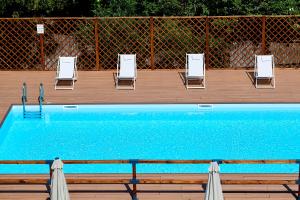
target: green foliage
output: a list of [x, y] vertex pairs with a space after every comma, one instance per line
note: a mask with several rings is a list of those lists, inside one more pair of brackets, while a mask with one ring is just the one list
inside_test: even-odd
[[150, 16], [180, 16], [185, 15], [189, 16], [202, 15], [220, 16], [235, 15], [248, 15], [252, 14], [259, 15], [267, 15], [280, 14], [284, 15], [289, 14], [300, 14], [300, 4], [299, 0], [212, 0], [143, 0], [96, 0], [94, 4], [95, 6], [94, 14], [98, 16], [133, 16], [137, 15]]
[[95, 5], [94, 14], [98, 16], [131, 16], [135, 15], [136, 8], [137, 4], [137, 1], [135, 0], [125, 0], [127, 1], [121, 0], [112, 0], [108, 2], [106, 1], [96, 1]]
[[5, 17], [21, 17], [44, 16], [182, 16], [209, 15], [213, 16], [240, 15], [300, 15], [300, 0], [0, 0], [0, 16]]
[[90, 69], [88, 68], [95, 65], [93, 58], [95, 58], [95, 43], [93, 35], [94, 29], [94, 27], [92, 23], [86, 23], [84, 24], [79, 24], [75, 31], [73, 36], [74, 36], [76, 41], [77, 47], [80, 52], [80, 55], [78, 55], [78, 63], [81, 63], [78, 67], [79, 70]]
[[173, 66], [179, 68], [184, 67], [184, 63], [180, 60], [176, 59], [173, 52], [176, 52], [176, 55], [185, 55], [187, 52], [192, 53], [204, 52], [205, 45], [205, 35], [198, 31], [197, 31], [196, 27], [192, 24], [188, 24], [182, 23], [184, 21], [170, 20], [162, 20], [159, 26], [155, 28], [156, 34], [156, 42], [164, 47], [169, 47], [167, 48], [162, 48], [156, 52], [155, 57], [158, 62], [157, 67], [161, 66], [162, 68], [168, 66]]
[[30, 17], [51, 16], [88, 16], [92, 14], [91, 8], [95, 0], [0, 0], [0, 16], [5, 17]]
[[148, 52], [150, 48], [149, 45], [149, 39], [148, 30], [143, 28], [149, 23], [148, 19], [138, 19], [140, 20], [132, 19], [122, 19], [118, 20], [106, 18], [102, 18], [98, 20], [99, 25], [99, 29], [101, 33], [99, 37], [99, 49], [106, 50], [101, 56], [103, 66], [106, 67], [116, 66], [117, 57], [118, 53], [137, 53], [137, 65], [141, 68], [145, 67], [146, 69], [148, 63], [146, 63], [147, 57], [149, 54]]
[[243, 14], [252, 14], [271, 15], [282, 15], [299, 14], [300, 12], [300, 4], [299, 0], [247, 0], [243, 6], [242, 5]]
[[209, 10], [207, 4], [205, 4], [203, 0], [189, 0], [191, 1], [187, 1], [185, 5], [184, 15], [188, 16], [203, 15], [207, 15], [209, 14]]

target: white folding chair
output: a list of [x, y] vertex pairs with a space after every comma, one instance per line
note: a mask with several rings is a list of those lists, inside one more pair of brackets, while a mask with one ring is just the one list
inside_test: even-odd
[[[57, 69], [55, 85], [55, 90], [60, 89], [69, 89], [73, 90], [74, 88], [74, 81], [77, 80], [78, 75], [77, 72], [77, 68], [76, 64], [77, 60], [77, 57], [59, 57]], [[71, 81], [71, 85], [69, 86], [58, 86], [59, 81]]]
[[[275, 69], [274, 56], [272, 55], [255, 55], [255, 67], [254, 71], [255, 79], [255, 84], [256, 88], [275, 88]], [[266, 86], [259, 85], [258, 81], [260, 80], [268, 80], [270, 81], [270, 85]]]
[[[205, 88], [205, 61], [204, 54], [186, 54], [186, 65], [185, 80], [185, 84], [187, 89], [192, 88]], [[203, 82], [198, 85], [189, 85], [189, 80], [194, 80], [192, 81], [198, 80]]]
[[[118, 54], [117, 74], [116, 83], [116, 88], [119, 89], [135, 89], [135, 84], [137, 76], [136, 56], [136, 54]], [[118, 82], [122, 80], [132, 81], [132, 85], [126, 86], [120, 86]]]

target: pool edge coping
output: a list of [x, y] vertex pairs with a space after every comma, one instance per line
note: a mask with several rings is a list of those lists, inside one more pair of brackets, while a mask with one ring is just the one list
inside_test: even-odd
[[[201, 102], [203, 103], [197, 102], [199, 103], [193, 102], [166, 102], [155, 102], [130, 102], [113, 102], [109, 103], [109, 102], [100, 103], [94, 102], [96, 103], [52, 103], [42, 104], [45, 105], [106, 105], [110, 104], [111, 105], [115, 105], [120, 104], [120, 105], [139, 104], [163, 104], [161, 105], [168, 104], [300, 104], [300, 102]], [[23, 104], [10, 104], [4, 115], [4, 116], [0, 122], [0, 129], [1, 129], [5, 121], [13, 106], [20, 106]], [[30, 103], [28, 104], [25, 105], [37, 105], [39, 104]]]

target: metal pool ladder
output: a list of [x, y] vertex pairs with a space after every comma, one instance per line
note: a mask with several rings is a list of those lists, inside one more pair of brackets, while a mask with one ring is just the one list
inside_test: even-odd
[[44, 88], [42, 83], [40, 83], [39, 90], [39, 95], [38, 99], [39, 103], [39, 110], [37, 111], [28, 111], [26, 110], [27, 94], [27, 87], [26, 83], [23, 83], [22, 90], [22, 98], [23, 114], [23, 118], [41, 118], [42, 116], [42, 110], [44, 99]]

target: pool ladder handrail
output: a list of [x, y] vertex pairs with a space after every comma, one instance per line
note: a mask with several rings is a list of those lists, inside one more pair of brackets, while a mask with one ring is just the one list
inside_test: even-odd
[[40, 83], [39, 90], [39, 97], [38, 98], [40, 111], [40, 115], [42, 115], [42, 108], [44, 100], [44, 88], [42, 83]]
[[38, 99], [39, 105], [39, 111], [26, 111], [27, 93], [27, 86], [25, 82], [24, 81], [22, 88], [22, 98], [23, 114], [23, 118], [41, 118], [42, 116], [42, 110], [44, 99], [44, 88], [42, 83], [40, 83], [39, 90], [39, 95]]
[[22, 96], [21, 101], [22, 99], [23, 113], [23, 117], [25, 118], [26, 109], [25, 108], [27, 100], [27, 86], [25, 82], [24, 81], [22, 88]]

